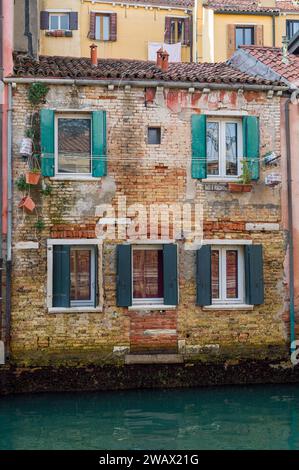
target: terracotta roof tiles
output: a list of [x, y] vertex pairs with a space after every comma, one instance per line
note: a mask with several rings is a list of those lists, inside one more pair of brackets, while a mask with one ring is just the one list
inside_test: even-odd
[[238, 71], [226, 63], [170, 63], [167, 71], [163, 72], [156, 66], [155, 62], [124, 59], [99, 59], [97, 67], [92, 67], [90, 58], [78, 58], [54, 56], [40, 56], [38, 60], [20, 54], [15, 56], [14, 77], [52, 78], [88, 79], [105, 80], [136, 80], [182, 81], [192, 83], [197, 82], [201, 83], [254, 84], [273, 84], [273, 82]]

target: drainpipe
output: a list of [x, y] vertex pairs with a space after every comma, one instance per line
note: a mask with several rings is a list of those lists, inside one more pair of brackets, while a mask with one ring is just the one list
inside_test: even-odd
[[11, 314], [11, 284], [12, 262], [12, 84], [9, 84], [8, 91], [8, 105], [7, 118], [8, 124], [7, 129], [7, 200], [8, 209], [7, 212], [7, 246], [6, 279], [6, 313], [5, 326], [6, 358], [9, 359], [10, 353], [10, 336]]
[[32, 58], [33, 56], [33, 51], [32, 34], [30, 30], [30, 4], [29, 0], [25, 0], [25, 30], [24, 35], [27, 36], [28, 40], [28, 53]]
[[192, 27], [192, 61], [196, 63], [197, 61], [197, 51], [198, 47], [197, 40], [197, 17], [198, 11], [197, 13], [198, 7], [198, 0], [194, 0], [193, 16]]
[[272, 15], [272, 46], [275, 47], [276, 41], [276, 22], [275, 20], [276, 16], [274, 15]]
[[3, 219], [3, 213], [2, 215], [3, 207], [3, 175], [2, 171], [3, 159], [2, 135], [3, 129], [2, 130], [3, 122], [3, 105], [4, 93], [3, 72], [3, 4], [2, 0], [0, 0], [0, 83], [0, 91], [1, 95], [0, 102], [0, 340], [3, 339], [2, 334], [3, 329], [2, 306], [3, 305], [2, 298], [2, 281], [3, 259], [3, 248], [2, 250], [3, 238], [2, 233], [3, 227], [2, 223]]
[[194, 61], [193, 60], [193, 16], [191, 11], [189, 18], [190, 18], [190, 33], [189, 31], [190, 37], [190, 62]]
[[293, 234], [293, 209], [292, 186], [292, 178], [291, 143], [290, 124], [289, 105], [293, 102], [294, 94], [298, 95], [299, 91], [298, 89], [293, 93], [292, 98], [288, 98], [285, 104], [285, 118], [286, 140], [286, 148], [287, 170], [287, 185], [288, 207], [288, 231], [289, 253], [289, 283], [290, 305], [290, 349], [292, 354], [296, 349], [294, 342], [296, 338], [295, 337], [295, 319], [294, 296], [294, 257]]

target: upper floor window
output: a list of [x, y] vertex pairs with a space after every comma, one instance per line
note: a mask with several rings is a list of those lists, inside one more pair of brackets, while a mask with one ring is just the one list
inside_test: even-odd
[[78, 12], [64, 12], [62, 11], [58, 12], [40, 11], [40, 29], [45, 30], [52, 33], [52, 34], [57, 31], [63, 31], [69, 33], [73, 30], [78, 30]]
[[49, 30], [68, 30], [70, 29], [69, 22], [69, 14], [67, 13], [63, 14], [53, 13], [54, 14], [50, 14], [49, 21]]
[[191, 35], [190, 18], [188, 17], [183, 18], [177, 17], [165, 17], [165, 30], [164, 39], [165, 43], [171, 44], [180, 43], [183, 45], [190, 45]]
[[286, 30], [287, 38], [290, 40], [299, 30], [299, 20], [287, 20], [286, 23]]
[[242, 152], [242, 124], [241, 120], [227, 120], [211, 118], [207, 120], [207, 176], [234, 177], [238, 176], [241, 172], [240, 163]]
[[236, 48], [237, 48], [242, 45], [253, 45], [254, 43], [254, 27], [241, 27], [237, 26], [235, 32], [236, 38], [235, 36]]
[[84, 115], [56, 115], [56, 140], [55, 145], [56, 163], [56, 173], [80, 174], [91, 175], [91, 117]]
[[101, 41], [117, 41], [117, 13], [94, 12], [90, 12], [90, 27], [88, 35], [90, 39]]

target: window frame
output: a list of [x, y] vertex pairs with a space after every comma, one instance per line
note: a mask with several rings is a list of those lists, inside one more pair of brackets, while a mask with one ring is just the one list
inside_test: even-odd
[[[293, 19], [287, 19], [286, 22], [286, 35], [288, 40], [291, 40], [294, 36], [297, 33], [293, 33], [292, 35], [289, 34], [292, 27], [293, 30], [293, 27], [294, 23], [298, 23], [298, 27], [299, 25], [299, 20]], [[298, 29], [299, 32], [299, 27]]]
[[[148, 145], [161, 145], [162, 138], [162, 134], [161, 127], [159, 126], [148, 126], [147, 141]], [[150, 130], [156, 130], [157, 132], [158, 138], [158, 142], [150, 142], [150, 138], [149, 137]]]
[[[236, 25], [235, 28], [235, 49], [237, 50], [240, 45], [254, 45], [255, 43], [255, 26], [249, 24], [248, 26], [246, 25]], [[251, 30], [252, 38], [252, 42], [249, 44], [245, 44], [245, 42], [239, 45], [237, 45], [237, 31], [238, 29], [242, 30], [243, 40], [244, 38], [244, 34], [245, 34], [244, 30], [249, 29]]]
[[152, 250], [156, 251], [161, 250], [163, 256], [163, 245], [161, 244], [156, 244], [146, 245], [138, 244], [136, 245], [132, 245], [131, 255], [132, 283], [132, 307], [144, 306], [151, 305], [164, 305], [164, 296], [161, 298], [134, 298], [134, 267], [133, 260], [134, 250], [143, 250], [141, 251], [148, 250]]
[[[175, 44], [180, 42], [182, 44], [184, 43], [185, 31], [185, 18], [183, 17], [171, 17], [170, 26], [170, 44]], [[183, 23], [182, 24], [181, 40], [179, 40], [178, 33], [179, 26], [179, 22]], [[173, 22], [175, 26], [174, 31], [174, 39], [173, 37], [172, 30], [172, 26]]]
[[[244, 249], [244, 245], [220, 245], [214, 244], [216, 245], [211, 245], [211, 255], [213, 251], [219, 251], [219, 289], [220, 297], [216, 299], [214, 298], [211, 299], [212, 303], [211, 304], [212, 306], [223, 305], [232, 305], [245, 304], [245, 268]], [[233, 299], [231, 298], [227, 298], [226, 292], [227, 288], [226, 257], [226, 252], [234, 250], [238, 252], [238, 298]], [[211, 264], [212, 262], [212, 256], [211, 258]]]
[[[94, 32], [95, 40], [98, 41], [106, 42], [110, 41], [111, 31], [111, 13], [100, 12], [95, 14], [95, 21]], [[104, 31], [104, 26], [103, 28], [104, 22], [104, 17], [107, 17], [108, 19], [108, 23], [109, 27], [108, 32], [108, 39], [104, 39], [103, 35]], [[100, 31], [100, 36], [98, 39], [97, 34], [97, 18], [100, 18], [100, 22], [101, 26]]]
[[[62, 178], [63, 177], [68, 178], [68, 177], [72, 178], [79, 177], [93, 178], [92, 173], [92, 113], [55, 113], [54, 120], [54, 177]], [[59, 156], [58, 149], [58, 119], [67, 119], [90, 119], [90, 171], [85, 173], [77, 173], [59, 172], [58, 169]]]
[[[102, 248], [103, 242], [98, 239], [47, 239], [47, 294], [46, 305], [49, 313], [69, 313], [103, 312], [103, 288], [102, 281], [103, 277], [102, 268]], [[94, 256], [95, 278], [94, 291], [97, 302], [96, 306], [92, 305], [84, 305], [65, 307], [53, 307], [53, 245], [63, 245], [83, 247], [94, 247]], [[95, 249], [97, 246], [97, 252]]]
[[[208, 167], [209, 162], [207, 154], [207, 170], [206, 179], [217, 179], [234, 180], [240, 177], [242, 173], [242, 166], [241, 161], [243, 157], [243, 137], [242, 118], [210, 116], [210, 114], [207, 118], [207, 126], [210, 121], [212, 123], [217, 122], [219, 125], [219, 160], [218, 158], [219, 169], [218, 174], [208, 174]], [[226, 124], [237, 124], [237, 175], [226, 175], [226, 136], [225, 132], [226, 128]]]
[[[49, 31], [70, 31], [70, 16], [69, 12], [56, 12], [58, 13], [53, 12], [51, 13], [49, 13]], [[61, 17], [63, 16], [67, 16], [68, 18], [68, 28], [61, 28]], [[52, 28], [51, 25], [51, 20], [53, 16], [57, 16], [58, 18], [58, 28]]]

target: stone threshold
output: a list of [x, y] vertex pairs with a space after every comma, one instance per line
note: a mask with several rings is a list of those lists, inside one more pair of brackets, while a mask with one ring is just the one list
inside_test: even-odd
[[129, 365], [130, 364], [183, 364], [184, 360], [183, 356], [179, 354], [126, 354], [125, 357], [125, 364]]

